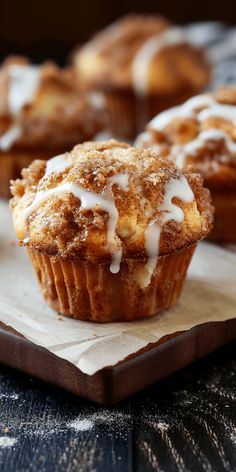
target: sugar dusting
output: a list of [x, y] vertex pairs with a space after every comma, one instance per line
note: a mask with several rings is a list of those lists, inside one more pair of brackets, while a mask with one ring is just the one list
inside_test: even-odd
[[118, 411], [114, 409], [100, 409], [97, 411], [90, 412], [85, 416], [79, 416], [71, 421], [67, 422], [66, 426], [68, 429], [72, 429], [78, 432], [91, 431], [100, 426], [104, 427], [108, 427], [109, 430], [118, 433], [125, 428], [131, 426], [131, 419], [127, 412]]
[[92, 420], [84, 418], [84, 419], [77, 418], [71, 422], [69, 422], [67, 426], [76, 430], [77, 431], [86, 431], [90, 430], [94, 427], [94, 423]]
[[0, 439], [0, 448], [3, 448], [12, 447], [17, 443], [17, 439], [15, 438], [10, 437], [6, 436], [1, 436]]
[[[29, 417], [19, 414], [21, 408], [15, 408], [12, 423], [9, 428], [11, 434], [16, 430], [22, 430], [32, 443], [40, 441], [50, 442], [59, 435], [69, 438], [70, 447], [80, 444], [76, 456], [78, 470], [87, 470], [88, 463], [94, 464], [94, 455], [99, 454], [104, 443], [109, 447], [116, 447], [118, 443], [120, 450], [116, 460], [125, 460], [126, 449], [131, 447], [129, 442], [135, 440], [135, 452], [140, 460], [148, 464], [151, 470], [166, 470], [170, 459], [178, 471], [189, 470], [187, 460], [191, 460], [192, 470], [213, 471], [216, 463], [220, 465], [223, 470], [232, 470], [233, 451], [236, 444], [236, 426], [230, 407], [235, 399], [235, 393], [233, 387], [236, 376], [236, 364], [233, 360], [220, 366], [208, 366], [206, 358], [197, 369], [193, 367], [189, 368], [185, 374], [179, 374], [171, 380], [167, 382], [167, 386], [161, 383], [125, 402], [121, 406], [106, 408], [83, 403], [81, 408], [77, 402], [58, 398], [53, 405], [49, 396], [49, 407], [46, 411], [42, 422], [42, 408], [35, 409], [32, 402], [32, 411]], [[3, 448], [12, 446], [16, 443], [14, 439], [7, 435], [0, 439], [0, 444]], [[9, 419], [8, 413], [2, 408], [0, 416], [2, 425]], [[209, 448], [209, 443], [213, 449], [217, 458], [213, 460]], [[45, 397], [43, 393], [41, 401], [45, 403]], [[207, 436], [207, 443], [203, 440]]]
[[19, 398], [19, 394], [12, 394], [0, 393], [0, 400], [3, 399], [18, 400]]

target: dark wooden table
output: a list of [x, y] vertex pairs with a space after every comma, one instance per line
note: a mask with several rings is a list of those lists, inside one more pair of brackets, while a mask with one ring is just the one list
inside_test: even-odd
[[115, 407], [109, 408], [100, 407], [2, 366], [0, 368], [0, 472], [16, 472], [46, 471], [53, 472], [105, 472], [188, 471], [192, 472], [205, 471], [236, 471], [236, 342], [205, 358], [168, 379], [157, 384]]

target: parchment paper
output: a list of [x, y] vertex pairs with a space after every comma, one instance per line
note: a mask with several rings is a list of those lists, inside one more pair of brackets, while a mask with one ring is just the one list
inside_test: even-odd
[[11, 223], [11, 215], [6, 203], [0, 201], [0, 321], [16, 330], [33, 342], [46, 348], [58, 356], [72, 363], [85, 373], [91, 375], [106, 366], [115, 364], [129, 355], [169, 334], [179, 331], [189, 329], [196, 325], [211, 321], [221, 321], [236, 317], [236, 254], [228, 248], [220, 248], [209, 243], [201, 243], [198, 248], [192, 261], [184, 291], [177, 306], [161, 316], [146, 320], [129, 323], [113, 323], [104, 325], [78, 321], [62, 317], [62, 321], [57, 319], [57, 314], [50, 309], [42, 297], [29, 261], [24, 248], [18, 248]]

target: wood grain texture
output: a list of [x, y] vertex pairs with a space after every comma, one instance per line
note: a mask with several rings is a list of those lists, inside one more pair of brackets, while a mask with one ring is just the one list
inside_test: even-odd
[[[235, 472], [236, 455], [236, 343], [222, 349], [182, 371], [123, 402], [117, 407], [106, 408], [98, 406], [4, 367], [0, 367], [0, 472], [37, 472], [154, 472], [171, 471], [210, 472]], [[15, 440], [15, 445], [6, 447], [1, 446], [1, 437], [9, 437]]]
[[105, 368], [90, 376], [83, 373], [78, 368], [41, 347], [32, 343], [10, 328], [0, 324], [0, 362], [4, 364], [63, 388], [71, 392], [102, 404], [113, 404], [165, 377], [193, 362], [236, 338], [236, 319], [220, 322], [206, 323], [195, 327], [190, 330], [166, 336], [156, 343], [151, 344], [120, 362], [116, 365]]

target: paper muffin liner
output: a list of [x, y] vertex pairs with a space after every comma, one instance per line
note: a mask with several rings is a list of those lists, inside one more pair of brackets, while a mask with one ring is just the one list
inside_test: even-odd
[[180, 295], [190, 261], [196, 246], [196, 244], [169, 255], [159, 257], [150, 282], [144, 289], [140, 284], [140, 275], [145, 269], [145, 262], [130, 260], [121, 263], [120, 272], [116, 274], [110, 273], [110, 263], [96, 263], [78, 260], [67, 260], [42, 254], [31, 248], [27, 248], [37, 276], [44, 297], [54, 310], [67, 316], [82, 320], [97, 322], [128, 321], [152, 316], [174, 305], [177, 301]]
[[20, 177], [22, 169], [28, 167], [34, 159], [47, 159], [51, 157], [51, 153], [42, 152], [37, 152], [37, 149], [32, 152], [27, 152], [19, 151], [0, 152], [0, 197], [5, 198], [9, 198], [11, 194], [10, 193], [10, 180], [14, 180]]
[[135, 138], [139, 133], [143, 131], [149, 120], [162, 111], [171, 107], [182, 103], [198, 92], [195, 90], [186, 89], [174, 95], [148, 95], [144, 97], [136, 95], [133, 90], [117, 90], [113, 89], [103, 90], [106, 98], [110, 121], [111, 132], [118, 137], [123, 137], [131, 140]]
[[213, 229], [209, 235], [208, 234], [208, 239], [212, 241], [226, 243], [236, 243], [236, 192], [230, 191], [227, 192], [218, 190], [219, 191], [211, 190], [212, 199], [213, 205], [215, 208], [214, 221], [214, 225]]

